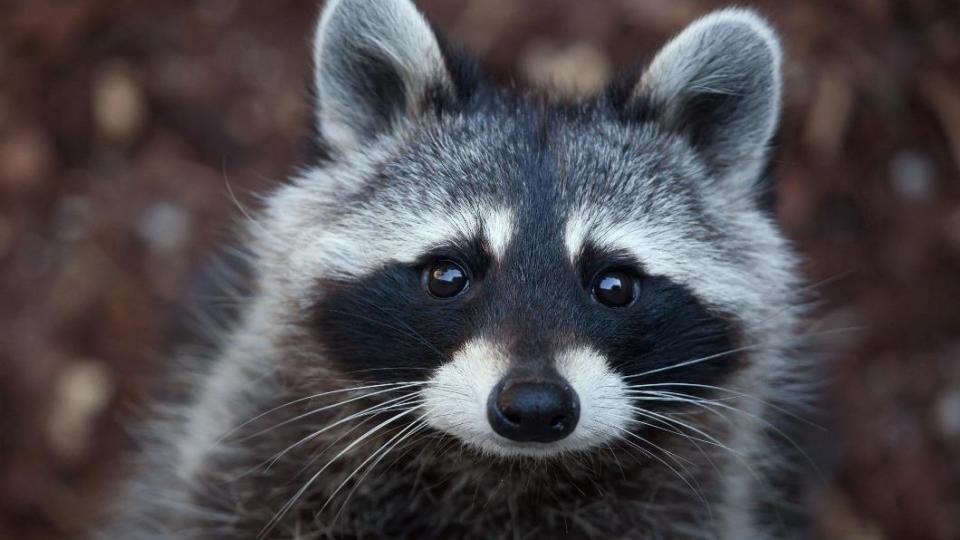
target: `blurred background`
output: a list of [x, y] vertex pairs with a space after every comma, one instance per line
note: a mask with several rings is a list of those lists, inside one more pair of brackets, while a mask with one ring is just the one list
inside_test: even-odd
[[[306, 126], [310, 39], [318, 0], [245, 1], [9, 0], [0, 3], [0, 539], [76, 538], [98, 516], [122, 469], [121, 453], [132, 446], [123, 426], [163, 368], [165, 343], [191, 281], [240, 214], [226, 186], [246, 205], [257, 206], [253, 194], [281, 180], [295, 165]], [[824, 360], [832, 385], [824, 398], [833, 449], [825, 469], [827, 486], [817, 502], [818, 537], [829, 539], [960, 539], [960, 5], [957, 0], [757, 2], [779, 29], [786, 45], [786, 109], [778, 163], [781, 222], [806, 257], [805, 270], [822, 298], [819, 315], [831, 324], [863, 327]], [[669, 35], [721, 2], [698, 0], [429, 0], [420, 4], [441, 31], [479, 56], [495, 77], [554, 85], [570, 95], [590, 94], [620, 68], [646, 60]]]

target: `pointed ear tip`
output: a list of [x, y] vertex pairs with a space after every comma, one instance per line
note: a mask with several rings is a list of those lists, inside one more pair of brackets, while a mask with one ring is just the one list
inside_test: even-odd
[[326, 0], [321, 3], [318, 10], [319, 16], [317, 19], [317, 25], [320, 26], [343, 2], [343, 0]]
[[322, 22], [340, 8], [344, 7], [350, 10], [354, 10], [362, 13], [366, 11], [371, 13], [379, 11], [383, 11], [390, 12], [397, 9], [412, 9], [419, 12], [415, 3], [411, 0], [325, 0], [320, 7], [319, 12], [320, 14], [319, 21]]
[[325, 29], [329, 23], [330, 19], [341, 3], [342, 0], [327, 0], [322, 3], [315, 17], [313, 36], [313, 42], [317, 53], [321, 44]]
[[736, 32], [746, 32], [760, 38], [773, 56], [776, 63], [780, 63], [782, 55], [782, 46], [779, 36], [772, 24], [755, 10], [748, 8], [727, 8], [710, 13], [693, 23], [692, 27], [697, 27], [701, 30], [722, 26], [732, 26], [737, 28]]
[[345, 19], [353, 21], [366, 19], [394, 23], [399, 19], [413, 19], [415, 25], [428, 24], [413, 0], [326, 0], [321, 5], [314, 27], [313, 40], [315, 52], [319, 52], [319, 47], [333, 20], [341, 21]]

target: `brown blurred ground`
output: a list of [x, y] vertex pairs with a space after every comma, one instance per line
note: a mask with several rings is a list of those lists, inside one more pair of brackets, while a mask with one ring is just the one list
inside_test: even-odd
[[[135, 410], [162, 363], [163, 338], [191, 276], [237, 215], [226, 181], [246, 204], [256, 204], [250, 195], [291, 172], [304, 129], [309, 36], [317, 7], [313, 0], [235, 1], [26, 0], [0, 3], [0, 538], [73, 538], [97, 515], [120, 469], [118, 456], [130, 443], [120, 423]], [[960, 147], [960, 7], [955, 1], [847, 0], [759, 4], [784, 35], [788, 52], [785, 125], [778, 165], [783, 224], [808, 258], [808, 276], [821, 284], [822, 316], [835, 326], [863, 326], [840, 352], [826, 357], [833, 386], [826, 397], [835, 456], [819, 511], [822, 539], [960, 539]], [[595, 88], [616, 68], [644, 60], [671, 32], [720, 2], [696, 0], [433, 0], [422, 4], [437, 26], [481, 57], [498, 77], [521, 72], [581, 93]]]

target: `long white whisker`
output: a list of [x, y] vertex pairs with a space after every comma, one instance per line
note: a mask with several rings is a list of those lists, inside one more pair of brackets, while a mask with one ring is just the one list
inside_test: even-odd
[[[663, 465], [684, 482], [687, 486], [703, 503], [712, 519], [712, 508], [709, 502], [704, 495], [696, 480], [684, 466], [677, 460], [677, 464], [687, 475], [691, 475], [689, 479], [663, 459], [652, 452], [625, 438], [620, 439], [636, 448], [649, 457], [656, 460]], [[637, 440], [671, 456], [676, 460], [679, 457], [644, 438], [623, 428], [611, 426], [606, 427], [612, 427], [623, 434], [636, 438]], [[691, 481], [696, 482], [696, 487]]]
[[710, 407], [715, 407], [742, 414], [753, 420], [758, 422], [788, 442], [803, 457], [819, 476], [822, 476], [822, 472], [816, 463], [802, 447], [791, 437], [778, 427], [769, 421], [750, 412], [715, 400], [703, 400], [694, 399], [690, 400], [682, 400], [703, 408], [729, 422], [731, 421], [728, 417]]
[[319, 393], [299, 398], [274, 407], [249, 419], [231, 429], [216, 440], [215, 445], [221, 443], [239, 430], [256, 421], [270, 414], [274, 413], [287, 407], [329, 395], [363, 390], [377, 388], [388, 387], [410, 384], [427, 384], [424, 382], [417, 382], [411, 381], [407, 382], [384, 383], [357, 387], [343, 388]]
[[326, 432], [336, 427], [360, 417], [379, 414], [404, 406], [417, 401], [421, 397], [417, 394], [407, 394], [402, 396], [388, 400], [352, 414], [325, 426], [318, 430], [314, 431], [290, 445], [267, 461], [271, 466], [292, 450]]
[[[369, 469], [371, 470], [376, 467], [385, 456], [398, 444], [424, 427], [426, 424], [421, 422], [428, 414], [423, 414], [388, 440], [376, 451], [369, 456], [352, 471], [337, 487], [331, 494], [317, 513], [322, 513], [333, 500], [336, 495], [347, 485], [352, 478], [372, 460], [374, 460]], [[359, 486], [366, 474], [365, 474], [350, 491], [344, 501], [334, 520], [335, 521], [345, 507], [350, 497]]]
[[376, 410], [363, 415], [364, 417], [358, 424], [350, 428], [334, 440], [313, 455], [298, 471], [298, 475], [312, 467], [315, 462], [329, 450], [338, 444], [355, 431], [365, 425], [370, 421], [382, 414], [415, 406], [421, 406], [423, 402], [419, 395], [411, 395], [410, 399], [395, 403], [387, 407], [380, 408]]
[[350, 398], [333, 404], [327, 405], [308, 411], [296, 416], [282, 421], [269, 427], [244, 437], [239, 441], [242, 442], [263, 435], [281, 427], [298, 421], [321, 412], [336, 408], [347, 404], [385, 393], [407, 389], [425, 384], [426, 383], [416, 382], [397, 387], [393, 387], [368, 393]]
[[742, 352], [757, 348], [762, 345], [756, 344], [737, 348], [695, 359], [684, 361], [667, 366], [650, 370], [637, 374], [628, 375], [623, 379], [630, 379], [643, 377], [658, 373], [692, 365]]
[[372, 428], [352, 442], [339, 452], [309, 479], [281, 508], [261, 530], [258, 535], [258, 539], [264, 539], [283, 517], [296, 503], [321, 475], [336, 461], [359, 444], [391, 423], [416, 410], [419, 406], [413, 408], [405, 410], [391, 417]]
[[636, 408], [632, 411], [658, 423], [645, 422], [638, 419], [630, 419], [630, 422], [680, 436], [692, 441], [704, 443], [724, 449], [723, 445], [716, 441], [697, 437], [671, 427], [672, 424], [648, 414], [646, 410]]
[[718, 386], [702, 384], [688, 383], [652, 383], [627, 386], [627, 391], [658, 387], [679, 387], [696, 388], [724, 392], [739, 397], [749, 399], [790, 417], [807, 425], [822, 431], [826, 431], [826, 428], [778, 405], [767, 400], [762, 399], [750, 394]]
[[[629, 379], [642, 377], [700, 363], [722, 357], [763, 347], [765, 343], [755, 343], [707, 356], [681, 362], [667, 366], [650, 370], [639, 374], [628, 375], [623, 379]], [[847, 327], [813, 332], [793, 337], [791, 341], [801, 343], [807, 338], [853, 331], [862, 330], [864, 327]]]
[[713, 436], [690, 424], [665, 415], [637, 407], [633, 407], [633, 412], [649, 417], [653, 417], [691, 431], [703, 437], [717, 446], [736, 455], [741, 455], [743, 454], [725, 445]]

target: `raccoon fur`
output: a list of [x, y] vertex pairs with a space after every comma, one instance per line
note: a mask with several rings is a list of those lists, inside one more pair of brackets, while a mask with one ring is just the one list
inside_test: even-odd
[[484, 80], [476, 64], [447, 48], [410, 0], [330, 0], [324, 7], [314, 36], [314, 159], [272, 193], [246, 229], [253, 285], [234, 326], [218, 338], [218, 353], [189, 376], [191, 395], [180, 403], [164, 405], [147, 432], [140, 463], [100, 537], [129, 539], [588, 538], [685, 539], [796, 538], [804, 535], [802, 471], [785, 431], [807, 385], [799, 329], [801, 310], [796, 259], [767, 208], [769, 150], [781, 109], [781, 46], [772, 28], [751, 10], [723, 9], [693, 22], [658, 53], [646, 69], [624, 77], [595, 98], [566, 103], [534, 91], [498, 88]]

